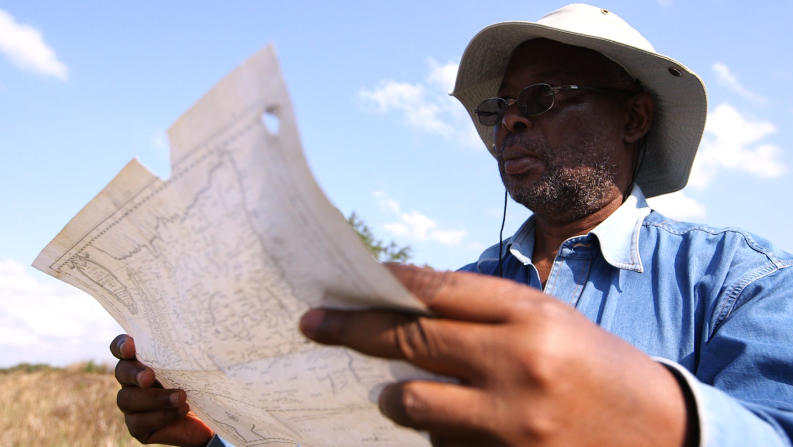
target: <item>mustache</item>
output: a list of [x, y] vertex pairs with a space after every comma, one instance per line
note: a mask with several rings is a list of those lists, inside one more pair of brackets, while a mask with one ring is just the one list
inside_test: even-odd
[[529, 137], [524, 133], [509, 133], [505, 138], [497, 154], [499, 160], [503, 160], [503, 155], [507, 147], [517, 147], [522, 148], [536, 156], [541, 160], [546, 161], [550, 160], [552, 157], [552, 151], [548, 145], [535, 140]]

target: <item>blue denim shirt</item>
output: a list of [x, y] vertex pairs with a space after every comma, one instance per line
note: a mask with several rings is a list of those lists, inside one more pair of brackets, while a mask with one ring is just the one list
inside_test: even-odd
[[[767, 241], [735, 228], [720, 229], [670, 220], [649, 208], [639, 187], [635, 186], [631, 195], [619, 209], [589, 234], [568, 239], [560, 247], [544, 291], [570, 304], [603, 328], [628, 341], [672, 370], [683, 385], [690, 389], [696, 402], [702, 446], [793, 446], [793, 284], [793, 256], [777, 249]], [[531, 261], [534, 243], [534, 220], [530, 217], [504, 245], [503, 272], [506, 277], [542, 290], [539, 274]], [[484, 250], [479, 260], [460, 269], [497, 276], [499, 245]], [[215, 436], [208, 447], [231, 446]]]
[[[667, 366], [693, 394], [698, 413], [702, 446], [790, 446], [793, 435], [793, 270], [793, 256], [777, 249], [768, 241], [735, 228], [716, 228], [671, 220], [650, 209], [639, 187], [635, 186], [631, 195], [619, 209], [589, 234], [568, 239], [560, 247], [543, 291], [569, 304], [606, 330], [624, 339]], [[502, 268], [506, 277], [542, 290], [538, 271], [531, 261], [534, 244], [534, 220], [531, 216], [505, 244]], [[484, 250], [479, 260], [460, 269], [498, 276], [499, 245]]]

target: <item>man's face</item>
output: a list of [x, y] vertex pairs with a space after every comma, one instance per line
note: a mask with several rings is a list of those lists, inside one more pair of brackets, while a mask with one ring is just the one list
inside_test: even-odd
[[[624, 143], [623, 132], [629, 111], [625, 95], [576, 91], [557, 92], [554, 106], [543, 114], [531, 117], [523, 116], [516, 105], [511, 106], [502, 121], [495, 129], [496, 153], [502, 180], [513, 199], [530, 209], [542, 219], [555, 224], [568, 223], [590, 215], [626, 192], [631, 183], [636, 149]], [[499, 97], [516, 99], [521, 90], [532, 84], [545, 83], [555, 86], [574, 84], [592, 87], [623, 89], [633, 89], [628, 77], [615, 76], [615, 64], [596, 52], [543, 39], [537, 39], [522, 44], [513, 53], [498, 93]]]

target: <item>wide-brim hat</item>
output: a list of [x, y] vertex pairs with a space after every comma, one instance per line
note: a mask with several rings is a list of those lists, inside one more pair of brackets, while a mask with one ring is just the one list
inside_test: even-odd
[[652, 46], [641, 34], [612, 12], [585, 4], [573, 4], [550, 13], [537, 22], [503, 22], [486, 27], [471, 40], [462, 57], [452, 95], [459, 99], [467, 110], [488, 150], [495, 156], [494, 128], [481, 125], [473, 110], [485, 99], [496, 96], [512, 52], [520, 44], [531, 39], [544, 38], [597, 51], [620, 65], [633, 77], [640, 80], [642, 87], [655, 98], [655, 105], [653, 125], [646, 137], [644, 154], [636, 179], [647, 198], [680, 190], [686, 185], [694, 158], [704, 130], [707, 111], [707, 96], [704, 84], [695, 73], [675, 60], [655, 52]]

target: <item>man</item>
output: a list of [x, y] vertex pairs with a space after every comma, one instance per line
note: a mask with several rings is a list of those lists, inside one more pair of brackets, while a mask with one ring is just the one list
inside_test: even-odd
[[[391, 265], [393, 273], [434, 312], [434, 319], [384, 311], [346, 312], [315, 309], [303, 316], [300, 330], [318, 343], [344, 345], [374, 356], [403, 359], [431, 371], [459, 378], [461, 383], [408, 382], [387, 386], [380, 398], [381, 412], [401, 425], [428, 431], [435, 445], [659, 445], [790, 445], [793, 432], [793, 349], [790, 326], [793, 257], [759, 238], [736, 229], [717, 229], [671, 221], [646, 207], [645, 197], [676, 191], [685, 185], [702, 132], [707, 108], [704, 86], [696, 75], [677, 62], [656, 53], [645, 39], [611, 12], [585, 5], [572, 5], [549, 14], [537, 23], [510, 22], [487, 27], [472, 40], [462, 58], [454, 94], [466, 107], [495, 158], [508, 193], [534, 213], [512, 238], [485, 251], [478, 261], [461, 270], [505, 277], [509, 280], [468, 273], [442, 273]], [[118, 401], [133, 435], [144, 441], [203, 446], [213, 433], [197, 419], [187, 415], [184, 392], [152, 389], [153, 372], [134, 361], [134, 342], [122, 335], [110, 347], [120, 360], [116, 375], [123, 386]]]

